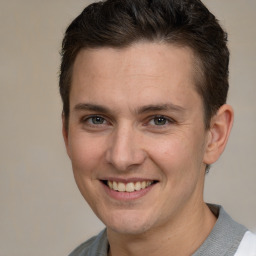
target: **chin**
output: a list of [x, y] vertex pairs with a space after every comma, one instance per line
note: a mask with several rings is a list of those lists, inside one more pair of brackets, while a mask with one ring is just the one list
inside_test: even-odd
[[150, 228], [146, 225], [147, 226], [131, 226], [129, 227], [125, 225], [121, 226], [107, 226], [107, 229], [110, 229], [116, 233], [126, 235], [140, 235], [148, 231], [149, 229]]
[[146, 232], [147, 231], [153, 226], [151, 221], [148, 219], [137, 213], [135, 216], [133, 216], [129, 214], [125, 214], [113, 217], [111, 221], [104, 221], [104, 222], [108, 229], [120, 234], [135, 235], [141, 234]]

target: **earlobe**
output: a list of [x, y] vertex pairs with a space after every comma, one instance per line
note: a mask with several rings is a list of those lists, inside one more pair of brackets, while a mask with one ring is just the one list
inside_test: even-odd
[[234, 117], [233, 108], [229, 105], [225, 104], [220, 107], [220, 108], [214, 117], [212, 117], [211, 123], [209, 131], [209, 135], [206, 147], [204, 159], [204, 163], [207, 164], [211, 164], [218, 160], [224, 150], [227, 143], [232, 126]]

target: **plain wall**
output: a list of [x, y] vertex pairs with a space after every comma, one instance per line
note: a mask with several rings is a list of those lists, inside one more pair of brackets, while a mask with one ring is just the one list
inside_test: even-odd
[[[66, 255], [80, 243], [100, 230], [103, 226], [84, 201], [75, 184], [69, 160], [66, 155], [61, 133], [61, 102], [58, 92], [58, 71], [60, 63], [59, 53], [64, 30], [73, 18], [79, 14], [89, 1], [53, 0], [11, 0], [5, 1], [1, 0], [0, 5], [0, 90], [0, 231], [0, 256], [57, 256]], [[230, 92], [228, 101], [235, 109], [235, 122], [229, 143], [223, 156], [212, 168], [206, 178], [205, 201], [223, 204], [225, 208], [234, 218], [256, 232], [256, 169], [256, 81], [255, 77], [256, 69], [256, 2], [252, 0], [207, 0], [203, 1], [217, 17], [229, 33], [229, 44], [231, 52], [230, 81]]]

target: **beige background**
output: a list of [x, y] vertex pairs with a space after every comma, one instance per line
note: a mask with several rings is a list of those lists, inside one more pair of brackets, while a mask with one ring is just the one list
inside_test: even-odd
[[[67, 255], [73, 248], [93, 234], [97, 233], [103, 226], [96, 218], [80, 195], [73, 179], [70, 163], [66, 156], [61, 135], [61, 102], [58, 93], [58, 70], [60, 61], [59, 52], [63, 33], [69, 23], [89, 1], [53, 0], [10, 0], [6, 1], [0, 0], [0, 9], [0, 146], [0, 256], [56, 256]], [[230, 91], [229, 100], [235, 110], [235, 123], [228, 146], [224, 155], [206, 178], [206, 186], [205, 197], [207, 201], [221, 203], [235, 219], [256, 231], [256, 188], [255, 184], [256, 174], [256, 76], [256, 2], [252, 0], [204, 0], [229, 32], [231, 55]]]

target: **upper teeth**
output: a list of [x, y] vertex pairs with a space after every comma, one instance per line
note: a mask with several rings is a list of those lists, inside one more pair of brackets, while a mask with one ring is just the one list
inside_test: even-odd
[[154, 182], [150, 181], [134, 182], [125, 183], [113, 181], [108, 181], [107, 183], [110, 188], [117, 191], [122, 192], [132, 192], [137, 191], [143, 189], [144, 189], [149, 186]]

